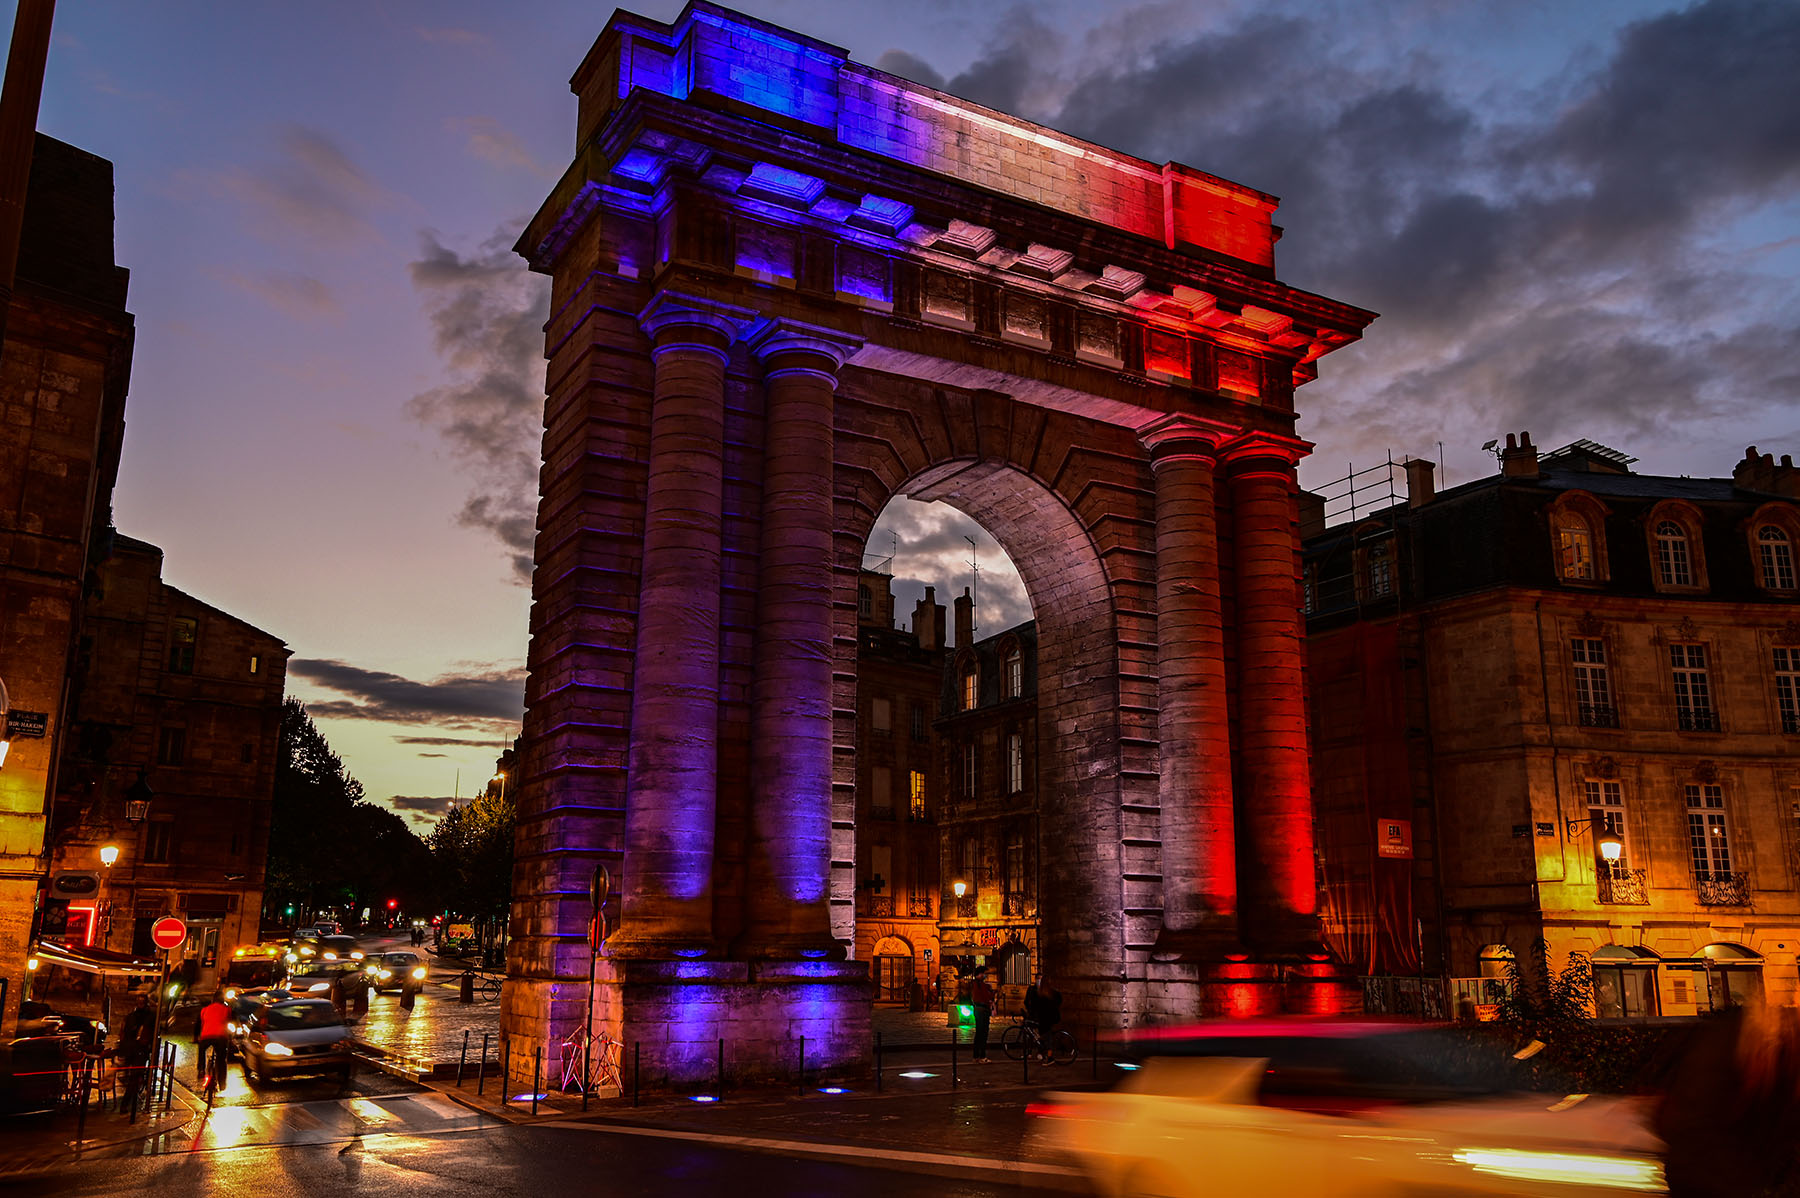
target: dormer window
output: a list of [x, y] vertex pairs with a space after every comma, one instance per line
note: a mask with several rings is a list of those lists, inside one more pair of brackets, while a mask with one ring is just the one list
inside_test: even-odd
[[1591, 531], [1583, 521], [1573, 516], [1566, 518], [1558, 533], [1559, 573], [1562, 579], [1576, 581], [1593, 581], [1595, 577], [1593, 539]]
[[1766, 589], [1789, 591], [1797, 589], [1792, 540], [1786, 530], [1772, 524], [1766, 524], [1759, 527], [1756, 534], [1758, 561], [1762, 584]]
[[1662, 521], [1657, 524], [1655, 532], [1659, 578], [1664, 586], [1689, 587], [1693, 585], [1692, 559], [1686, 530], [1673, 521]]
[[1007, 699], [1016, 699], [1023, 695], [1022, 652], [1016, 644], [1008, 645], [1003, 662], [1002, 674], [1003, 686], [1003, 697]]
[[975, 666], [971, 664], [965, 668], [961, 681], [961, 706], [963, 711], [971, 711], [976, 708], [978, 700], [979, 675]]

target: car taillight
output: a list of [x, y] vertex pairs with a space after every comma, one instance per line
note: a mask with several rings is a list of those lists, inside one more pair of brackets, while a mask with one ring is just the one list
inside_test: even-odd
[[1048, 1118], [1065, 1118], [1076, 1117], [1080, 1112], [1080, 1108], [1077, 1104], [1061, 1103], [1048, 1103], [1034, 1102], [1027, 1105], [1026, 1110], [1027, 1115]]

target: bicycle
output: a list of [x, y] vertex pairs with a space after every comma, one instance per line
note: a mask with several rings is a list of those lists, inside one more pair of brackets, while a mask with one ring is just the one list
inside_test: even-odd
[[477, 969], [469, 969], [464, 973], [473, 979], [472, 988], [474, 996], [484, 1001], [494, 1001], [500, 996], [504, 975], [491, 974]]
[[1028, 1053], [1051, 1064], [1064, 1064], [1072, 1062], [1076, 1057], [1077, 1049], [1073, 1034], [1059, 1027], [1051, 1032], [1047, 1046], [1038, 1026], [1034, 1021], [1021, 1019], [1005, 1029], [1000, 1036], [1000, 1047], [1011, 1060], [1022, 1060]]
[[597, 1037], [591, 1039], [584, 1028], [579, 1028], [562, 1042], [563, 1055], [562, 1088], [565, 1092], [579, 1092], [589, 1085], [589, 1079], [582, 1076], [584, 1068], [592, 1059], [595, 1072], [592, 1082], [594, 1088], [614, 1087], [622, 1089], [620, 1066], [622, 1045], [602, 1030]]
[[226, 1086], [227, 1048], [228, 1041], [202, 1041], [200, 1052], [209, 1052], [206, 1078], [204, 1088], [205, 1104], [209, 1110], [213, 1107], [217, 1093]]

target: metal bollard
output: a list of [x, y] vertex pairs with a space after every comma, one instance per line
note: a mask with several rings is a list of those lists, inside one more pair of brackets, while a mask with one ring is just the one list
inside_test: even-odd
[[174, 1045], [170, 1043], [165, 1045], [165, 1062], [163, 1086], [164, 1111], [168, 1112], [171, 1108], [174, 1077], [175, 1053]]
[[797, 1094], [804, 1095], [805, 1091], [805, 1036], [801, 1034], [798, 1038], [799, 1055], [797, 1089]]
[[723, 1051], [724, 1043], [722, 1036], [718, 1041], [717, 1060], [717, 1076], [716, 1097], [719, 1102], [723, 1101], [725, 1087], [724, 1080]]
[[951, 1030], [951, 1053], [952, 1081], [953, 1089], [958, 1088], [960, 1084], [958, 1069], [957, 1036], [954, 1025]]
[[874, 1051], [876, 1070], [876, 1090], [878, 1094], [883, 1091], [883, 1060], [881, 1034], [878, 1030], [874, 1035]]
[[1098, 1064], [1099, 1060], [1099, 1030], [1097, 1026], [1093, 1031], [1092, 1044], [1092, 1078], [1097, 1081], [1099, 1074]]
[[632, 1104], [634, 1108], [638, 1107], [641, 1090], [641, 1041], [633, 1044], [633, 1095]]
[[510, 1040], [502, 1038], [502, 1068], [500, 1078], [501, 1089], [500, 1104], [504, 1110], [508, 1105], [508, 1092], [511, 1082], [510, 1074], [511, 1044]]
[[537, 1113], [541, 1085], [543, 1056], [543, 1045], [538, 1045], [535, 1052], [534, 1073], [532, 1092], [531, 1112], [534, 1117]]
[[85, 1128], [91, 1060], [84, 1055], [81, 1066], [78, 1095], [77, 1143], [85, 1139]]
[[1029, 1074], [1032, 1045], [1030, 1041], [1021, 1036], [1021, 1053], [1023, 1072], [1023, 1083], [1029, 1084]]
[[457, 1088], [461, 1088], [469, 1041], [470, 1031], [465, 1028], [455, 1084]]
[[479, 1097], [484, 1093], [485, 1075], [485, 1067], [488, 1056], [488, 1052], [491, 1033], [484, 1031], [481, 1059], [478, 1066], [478, 1082], [477, 1093]]

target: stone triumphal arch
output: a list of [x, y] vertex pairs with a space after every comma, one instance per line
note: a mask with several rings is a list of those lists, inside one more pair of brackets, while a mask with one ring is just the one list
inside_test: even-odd
[[1272, 197], [1176, 164], [1152, 165], [859, 65], [828, 45], [696, 0], [672, 25], [616, 13], [571, 81], [580, 103], [574, 162], [518, 242], [518, 252], [553, 281], [545, 435], [505, 1029], [514, 1043], [557, 1045], [588, 1017], [590, 887], [599, 863], [614, 878], [593, 1006], [597, 1026], [640, 1050], [652, 1077], [707, 1077], [723, 1037], [735, 1071], [791, 1070], [801, 1035], [812, 1066], [864, 1059], [870, 1033], [867, 964], [843, 959], [852, 940], [857, 573], [869, 528], [892, 495], [947, 501], [980, 519], [1020, 568], [1039, 621], [1045, 963], [1079, 1021], [1115, 1027], [1206, 1011], [1304, 1006], [1318, 939], [1296, 582], [1294, 390], [1321, 355], [1356, 338], [1372, 315], [1276, 281]]

